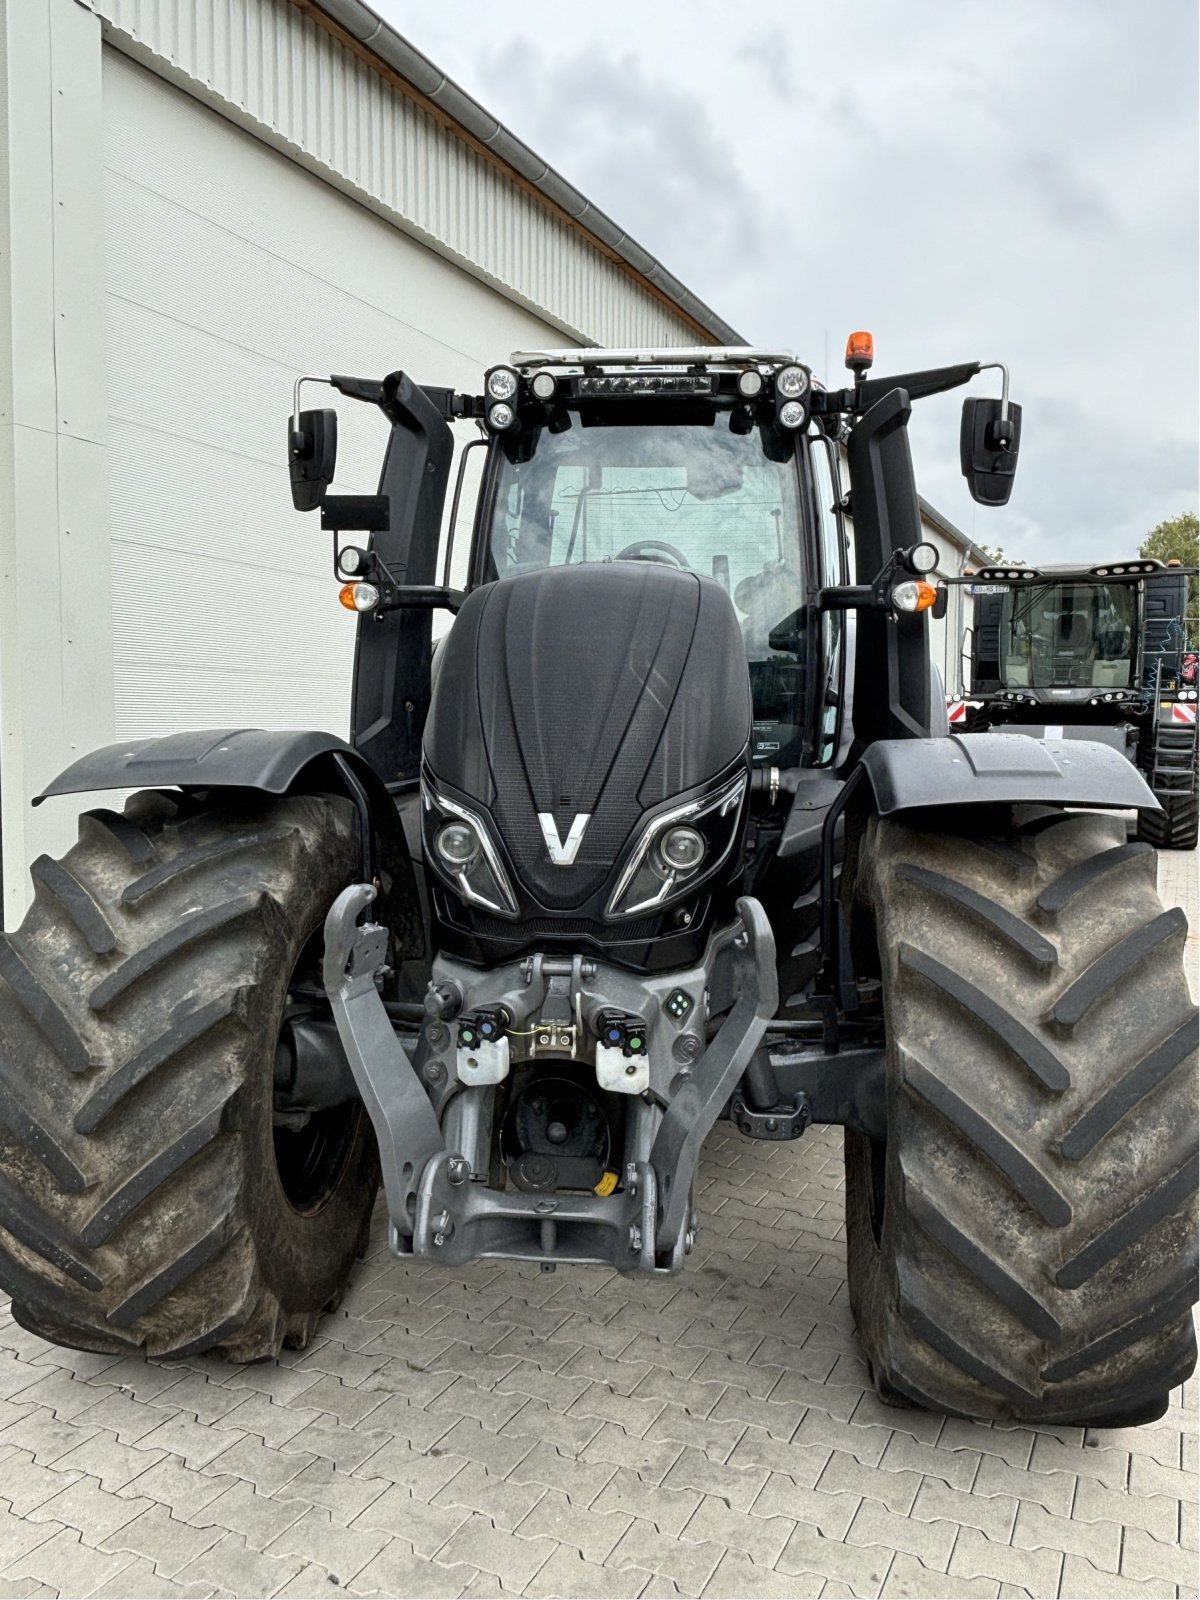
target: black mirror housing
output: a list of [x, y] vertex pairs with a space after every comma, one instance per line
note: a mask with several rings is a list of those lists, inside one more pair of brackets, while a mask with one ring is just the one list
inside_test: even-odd
[[333, 409], [326, 408], [302, 412], [288, 420], [288, 461], [293, 503], [297, 511], [311, 511], [319, 508], [335, 474], [337, 447], [337, 415]]
[[960, 466], [973, 499], [984, 506], [1002, 506], [1008, 502], [1015, 474], [1021, 434], [1021, 407], [1013, 402], [1008, 403], [1006, 420], [1001, 421], [1002, 401], [996, 398], [970, 397], [964, 401], [960, 434]]
[[798, 608], [770, 629], [768, 640], [769, 650], [794, 655], [803, 665], [807, 655], [808, 629], [808, 617], [805, 608]]

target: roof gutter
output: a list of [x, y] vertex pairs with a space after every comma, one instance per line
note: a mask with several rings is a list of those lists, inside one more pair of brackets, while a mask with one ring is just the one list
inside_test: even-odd
[[693, 324], [697, 331], [723, 345], [744, 345], [745, 339], [672, 274], [651, 254], [573, 186], [361, 0], [291, 0], [315, 22], [356, 49], [355, 53], [373, 62], [396, 87], [437, 115], [440, 121], [543, 200], [665, 304]]

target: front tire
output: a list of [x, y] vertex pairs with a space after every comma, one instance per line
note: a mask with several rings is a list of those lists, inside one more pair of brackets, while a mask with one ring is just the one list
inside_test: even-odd
[[101, 811], [81, 817], [79, 842], [60, 863], [44, 857], [33, 864], [35, 900], [18, 933], [0, 939], [0, 1280], [20, 1325], [54, 1342], [101, 1352], [140, 1350], [159, 1358], [212, 1350], [245, 1362], [306, 1342], [323, 1310], [339, 1298], [355, 1258], [364, 1249], [379, 1176], [374, 1136], [359, 1103], [316, 1114], [306, 1128], [288, 1132], [274, 1118], [275, 1053], [292, 974], [311, 963], [327, 907], [358, 869], [354, 808], [339, 800], [251, 798], [204, 808], [178, 796], [148, 793], [133, 797], [123, 814]]
[[872, 822], [863, 845], [856, 901], [860, 931], [873, 920], [884, 982], [889, 1108], [887, 1144], [847, 1134], [848, 1272], [852, 1309], [881, 1394], [972, 1417], [1121, 1425], [1153, 1419], [1196, 1364], [1190, 1307], [1196, 1299], [1196, 1013], [1180, 961], [1187, 922], [1179, 909], [1164, 911], [1155, 888], [1155, 854], [1144, 844], [1125, 844], [1121, 824], [1109, 817], [1054, 815], [992, 839], [887, 820]]

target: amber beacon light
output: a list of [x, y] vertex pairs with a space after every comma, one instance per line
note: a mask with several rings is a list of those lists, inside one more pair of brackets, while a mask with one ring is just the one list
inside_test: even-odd
[[847, 368], [856, 373], [864, 372], [872, 366], [874, 358], [874, 344], [873, 335], [867, 331], [855, 331], [850, 334], [847, 340], [845, 356], [845, 364]]

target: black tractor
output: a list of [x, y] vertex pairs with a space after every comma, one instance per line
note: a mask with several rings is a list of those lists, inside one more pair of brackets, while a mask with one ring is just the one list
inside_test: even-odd
[[[89, 810], [65, 859], [33, 862], [33, 909], [0, 949], [0, 1280], [23, 1327], [65, 1345], [170, 1358], [209, 1349], [244, 1362], [306, 1342], [363, 1251], [382, 1173], [390, 1248], [399, 1259], [457, 1267], [480, 1258], [595, 1265], [653, 1277], [682, 1270], [699, 1228], [695, 1177], [706, 1133], [725, 1115], [751, 1140], [793, 1141], [815, 1122], [845, 1127], [851, 1305], [880, 1395], [978, 1417], [1124, 1425], [1155, 1417], [1195, 1365], [1196, 1019], [1181, 960], [1187, 922], [1157, 898], [1154, 853], [1102, 810], [1154, 804], [1136, 768], [1107, 746], [950, 734], [927, 640], [937, 550], [923, 540], [907, 435], [912, 400], [969, 382], [980, 363], [875, 380], [858, 338], [850, 387], [830, 393], [791, 354], [742, 348], [520, 353], [487, 372], [481, 394], [335, 375], [333, 389], [383, 410], [392, 430], [376, 495], [333, 495], [336, 414], [295, 409], [287, 431], [294, 500], [331, 530], [342, 603], [359, 614], [351, 735], [226, 729], [117, 745], [79, 760], [43, 794], [140, 789], [122, 810]], [[963, 464], [977, 500], [1008, 500], [1021, 421], [1005, 394], [964, 403]], [[476, 420], [485, 457], [464, 588], [441, 537], [456, 419]], [[434, 612], [454, 618], [435, 645]]]
[[1189, 649], [1186, 627], [1191, 569], [1150, 559], [1133, 559], [1088, 567], [988, 568], [976, 576], [973, 626], [969, 631], [970, 679], [965, 724], [969, 730], [1008, 729], [1040, 737], [1074, 737], [1108, 743], [1128, 757], [1145, 776], [1158, 804], [1139, 811], [1136, 836], [1161, 848], [1190, 850], [1196, 848], [1200, 806], [1197, 734], [1198, 691], [1195, 650]]

